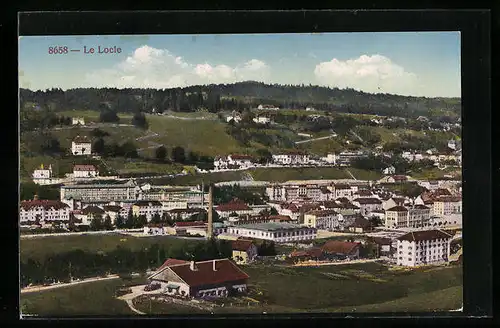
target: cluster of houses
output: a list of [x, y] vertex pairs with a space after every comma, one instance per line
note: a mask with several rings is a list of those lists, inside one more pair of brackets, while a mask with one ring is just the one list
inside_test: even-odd
[[237, 154], [232, 154], [225, 156], [216, 156], [214, 159], [214, 166], [215, 170], [245, 169], [263, 166], [319, 166], [317, 165], [349, 166], [352, 161], [359, 158], [363, 158], [368, 156], [368, 153], [360, 151], [358, 152], [349, 152], [331, 153], [324, 157], [320, 157], [316, 158], [302, 151], [295, 150], [297, 151], [290, 151], [273, 154], [271, 162], [266, 164], [260, 164], [257, 158], [249, 155]]

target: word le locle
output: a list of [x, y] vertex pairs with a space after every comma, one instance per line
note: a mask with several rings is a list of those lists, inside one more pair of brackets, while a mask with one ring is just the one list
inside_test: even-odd
[[108, 54], [121, 53], [122, 51], [122, 49], [118, 47], [115, 46], [111, 47], [104, 47], [98, 46], [97, 49], [97, 53], [94, 47], [90, 47], [84, 46], [83, 52], [85, 53], [83, 54], [92, 54], [96, 53], [99, 54]]

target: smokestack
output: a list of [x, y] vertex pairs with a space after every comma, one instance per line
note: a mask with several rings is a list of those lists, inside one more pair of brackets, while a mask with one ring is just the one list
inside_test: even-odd
[[204, 193], [204, 182], [202, 179], [201, 192], [202, 190], [201, 197], [201, 201], [202, 205], [201, 203], [202, 207], [200, 208], [204, 209], [205, 200], [204, 197], [205, 196]]
[[213, 263], [213, 271], [217, 271], [216, 268], [216, 261], [214, 258]]
[[209, 193], [208, 220], [208, 231], [207, 236], [209, 239], [213, 237], [213, 214], [212, 216], [213, 208], [213, 187], [211, 184], [209, 187]]
[[190, 264], [190, 269], [191, 271], [195, 271], [196, 270], [195, 265], [195, 261], [191, 261]]

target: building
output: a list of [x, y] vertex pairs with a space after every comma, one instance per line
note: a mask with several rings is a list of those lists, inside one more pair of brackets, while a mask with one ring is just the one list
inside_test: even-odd
[[240, 236], [258, 239], [269, 240], [279, 243], [293, 242], [297, 241], [312, 240], [316, 238], [317, 229], [290, 223], [261, 223], [259, 224], [251, 224], [232, 227], [228, 227], [228, 233]]
[[253, 164], [254, 158], [248, 155], [232, 154], [234, 155], [223, 156], [219, 156], [215, 157], [214, 162], [214, 166], [216, 170], [235, 169], [243, 169], [252, 167], [255, 165]]
[[267, 115], [257, 115], [254, 119], [253, 117], [253, 122], [257, 123], [258, 124], [270, 124], [272, 122], [271, 118]]
[[72, 120], [72, 125], [81, 125], [81, 126], [85, 125], [85, 123], [84, 118], [80, 117], [73, 117]]
[[[115, 225], [116, 219], [120, 214], [122, 210], [122, 207], [117, 205], [106, 205], [102, 207], [105, 212], [105, 216], [109, 216], [113, 225], [114, 223]], [[123, 216], [124, 218], [127, 216]]]
[[360, 243], [354, 242], [348, 242], [332, 240], [325, 243], [321, 248], [323, 252], [331, 257], [344, 257], [350, 259], [358, 259], [359, 255]]
[[402, 175], [393, 175], [389, 177], [388, 176], [387, 182], [390, 183], [400, 183], [407, 182], [408, 180], [408, 178], [406, 176]]
[[249, 276], [228, 259], [216, 259], [207, 261], [173, 264], [167, 264], [151, 275], [148, 279], [151, 283], [160, 283], [160, 292], [174, 296], [200, 298], [209, 297], [220, 297], [229, 296], [234, 293], [238, 293], [245, 292], [247, 288], [247, 281]]
[[76, 178], [91, 178], [99, 176], [99, 172], [97, 168], [93, 165], [74, 165], [73, 168], [73, 177]]
[[406, 198], [402, 197], [392, 197], [388, 199], [384, 201], [383, 200], [382, 209], [387, 210], [396, 206], [404, 206], [407, 201]]
[[145, 235], [164, 235], [168, 234], [166, 227], [164, 224], [149, 224], [144, 227], [144, 231], [143, 231]]
[[233, 200], [228, 203], [219, 205], [215, 208], [215, 209], [219, 216], [223, 218], [227, 218], [233, 214], [234, 214], [235, 212], [236, 216], [245, 215], [249, 215], [253, 213], [253, 209], [243, 202], [239, 200]]
[[363, 215], [369, 215], [371, 212], [383, 209], [382, 205], [382, 201], [380, 199], [373, 197], [369, 197], [371, 198], [357, 198], [352, 201], [352, 205], [353, 204], [360, 208], [362, 216]]
[[339, 226], [339, 220], [342, 221], [342, 216], [337, 212], [333, 210], [316, 210], [305, 213], [304, 218], [304, 225], [318, 229], [331, 231], [338, 230]]
[[85, 136], [77, 136], [72, 142], [71, 151], [73, 155], [91, 155], [92, 147], [91, 140]]
[[242, 119], [240, 113], [232, 111], [234, 112], [230, 115], [226, 117], [226, 122], [228, 122], [232, 121], [236, 123], [240, 123]]
[[260, 110], [279, 110], [279, 107], [272, 105], [268, 105], [260, 104], [257, 108]]
[[251, 240], [236, 240], [231, 242], [232, 250], [232, 258], [235, 263], [240, 264], [246, 264], [250, 263], [254, 260], [257, 255], [257, 248]]
[[165, 227], [166, 232], [171, 235], [186, 235], [188, 229], [197, 228], [201, 228], [206, 229], [208, 223], [200, 221], [195, 221], [191, 222], [187, 221], [188, 222], [175, 222], [173, 227]]
[[45, 165], [41, 164], [39, 169], [35, 169], [32, 175], [33, 180], [50, 180], [53, 176], [52, 166], [50, 165], [49, 164], [48, 168], [44, 168], [44, 166]]
[[206, 210], [199, 208], [187, 208], [183, 209], [178, 208], [174, 209], [168, 210], [168, 214], [175, 220], [186, 220], [193, 216], [193, 215], [197, 215], [202, 213], [206, 213]]
[[433, 207], [433, 215], [440, 216], [445, 216], [462, 213], [462, 202], [461, 197], [453, 196], [443, 196], [434, 200]]
[[82, 201], [114, 201], [135, 200], [139, 198], [139, 191], [136, 192], [136, 184], [131, 181], [126, 183], [116, 184], [89, 184], [69, 185], [61, 186], [60, 195], [62, 201], [72, 199]]
[[345, 197], [345, 198], [349, 199], [349, 200], [353, 198], [353, 195], [355, 191], [350, 185], [344, 184], [333, 184], [333, 185], [329, 187], [329, 189], [333, 194], [333, 198], [336, 199]]
[[352, 161], [356, 159], [361, 158], [367, 157], [367, 154], [361, 151], [357, 151], [359, 152], [342, 152], [337, 154], [333, 154], [333, 163], [334, 165], [343, 166], [349, 166]]
[[383, 174], [388, 175], [394, 175], [396, 172], [395, 167], [391, 165], [382, 170]]
[[307, 261], [318, 261], [323, 260], [324, 257], [322, 249], [318, 247], [313, 247], [302, 250], [296, 250], [292, 252], [288, 255], [291, 260], [296, 263]]
[[405, 228], [408, 224], [408, 209], [403, 206], [394, 206], [394, 207], [387, 209], [385, 213], [385, 227], [389, 229]]
[[32, 200], [26, 201], [22, 201], [20, 205], [19, 217], [21, 225], [31, 225], [37, 223], [64, 222], [68, 222], [70, 217], [70, 207], [66, 204], [60, 201], [46, 200], [40, 200], [36, 197]]
[[310, 157], [308, 154], [301, 152], [287, 152], [289, 153], [276, 154], [272, 155], [273, 162], [276, 164], [285, 165], [304, 165], [309, 163], [310, 161]]
[[353, 222], [348, 225], [343, 226], [348, 229], [350, 232], [359, 233], [364, 233], [372, 230], [372, 227], [370, 221], [363, 217], [358, 215], [357, 214], [354, 218]]
[[397, 258], [397, 264], [403, 266], [408, 266], [412, 267], [420, 265], [437, 264], [447, 263], [449, 261], [450, 251], [450, 244], [452, 237], [450, 234], [440, 230], [427, 230], [423, 231], [417, 231], [411, 232], [397, 238], [397, 252], [395, 255]]
[[137, 217], [140, 216], [145, 216], [149, 222], [155, 215], [163, 216], [163, 210], [162, 203], [158, 201], [138, 201], [132, 205], [132, 214]]
[[379, 257], [380, 256], [391, 256], [392, 254], [392, 246], [393, 242], [390, 238], [378, 237], [369, 237], [369, 241], [377, 245], [377, 249]]

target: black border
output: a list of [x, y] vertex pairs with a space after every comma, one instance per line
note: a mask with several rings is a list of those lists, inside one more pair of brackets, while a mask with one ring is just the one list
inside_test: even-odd
[[[450, 11], [446, 10], [378, 11], [352, 10], [348, 11], [280, 12], [258, 11], [250, 12], [171, 12], [167, 13], [151, 12], [104, 12], [61, 12], [20, 14], [20, 35], [146, 34], [243, 33], [342, 32], [386, 31], [461, 31], [462, 41], [462, 80], [464, 171], [464, 231], [465, 254], [464, 259], [464, 313], [456, 316], [471, 316], [478, 318], [492, 314], [491, 233], [491, 130], [490, 101], [491, 97], [490, 80], [490, 13], [486, 10], [470, 10]], [[457, 318], [447, 318], [439, 319], [433, 316], [419, 319], [420, 323], [438, 322], [442, 324], [456, 322]], [[13, 304], [7, 305], [17, 319], [18, 290], [13, 288]], [[273, 318], [307, 319], [311, 315], [273, 315]], [[15, 244], [18, 245], [18, 229], [16, 220], [6, 220], [12, 223]], [[367, 317], [360, 314], [344, 315], [330, 317]], [[396, 314], [397, 319], [417, 315], [418, 314]], [[17, 50], [17, 38], [10, 43], [12, 48]], [[9, 204], [16, 204], [14, 193], [8, 192], [13, 199]], [[14, 281], [18, 282], [17, 269], [14, 273]], [[17, 84], [14, 88], [17, 102]], [[13, 258], [17, 259], [17, 246]], [[86, 319], [91, 325], [97, 322]], [[331, 316], [313, 315], [318, 318]], [[17, 205], [13, 209], [18, 216]], [[270, 318], [270, 315], [256, 318]], [[5, 140], [13, 140], [12, 135]], [[57, 320], [64, 324], [70, 322]], [[28, 320], [30, 324], [37, 321]], [[16, 173], [18, 163], [16, 158]]]

